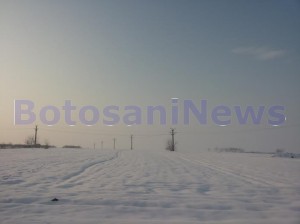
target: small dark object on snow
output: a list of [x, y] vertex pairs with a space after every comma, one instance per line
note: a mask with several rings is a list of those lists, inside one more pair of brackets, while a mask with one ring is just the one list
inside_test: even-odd
[[56, 198], [55, 198], [51, 200], [51, 201], [55, 202], [60, 200]]

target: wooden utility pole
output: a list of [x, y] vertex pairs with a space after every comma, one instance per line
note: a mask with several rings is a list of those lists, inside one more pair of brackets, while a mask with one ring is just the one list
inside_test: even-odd
[[101, 141], [101, 148], [103, 151], [103, 141]]
[[37, 135], [38, 127], [36, 124], [35, 129], [34, 145], [36, 146], [37, 144]]
[[176, 129], [172, 128], [171, 129], [172, 143], [172, 147], [171, 151], [175, 151], [175, 143], [174, 136], [175, 134], [174, 130]]
[[116, 138], [113, 139], [114, 143], [114, 150], [115, 148]]
[[131, 151], [133, 148], [133, 135], [130, 136], [131, 140]]

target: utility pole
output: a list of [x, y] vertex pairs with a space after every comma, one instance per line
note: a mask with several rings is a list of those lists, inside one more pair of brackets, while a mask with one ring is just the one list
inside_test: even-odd
[[101, 141], [101, 148], [103, 151], [103, 141]]
[[37, 143], [37, 134], [38, 128], [36, 124], [35, 129], [35, 133], [34, 144], [36, 147]]
[[172, 128], [171, 128], [172, 142], [172, 147], [171, 151], [175, 151], [175, 146], [174, 137], [175, 133], [174, 130], [176, 129]]
[[131, 140], [131, 151], [133, 148], [133, 135], [130, 136]]
[[114, 143], [114, 150], [115, 148], [116, 138], [113, 139]]
[[94, 142], [94, 150], [96, 145]]

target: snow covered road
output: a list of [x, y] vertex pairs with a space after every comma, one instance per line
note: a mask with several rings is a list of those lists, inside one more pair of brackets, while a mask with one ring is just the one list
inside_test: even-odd
[[[142, 223], [273, 223], [300, 223], [300, 159], [273, 158], [269, 155], [240, 153], [192, 152], [180, 152], [131, 150], [107, 150], [61, 149], [8, 149], [0, 151], [0, 223]], [[50, 201], [54, 197], [59, 198], [57, 202]]]

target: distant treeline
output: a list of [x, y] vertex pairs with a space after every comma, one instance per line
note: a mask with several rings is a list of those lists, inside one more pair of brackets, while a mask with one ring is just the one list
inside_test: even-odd
[[81, 146], [70, 145], [67, 145], [63, 146], [63, 148], [81, 148]]
[[2, 149], [17, 148], [54, 148], [57, 146], [48, 145], [44, 145], [38, 144], [34, 145], [22, 144], [14, 144], [8, 143], [10, 144], [0, 144], [0, 148]]
[[242, 153], [245, 151], [241, 148], [230, 147], [226, 148], [215, 148], [214, 150], [218, 152], [235, 152]]
[[[50, 145], [44, 145], [38, 144], [34, 145], [33, 143], [33, 145], [29, 144], [11, 144], [13, 143], [6, 144], [2, 143], [1, 145], [0, 143], [0, 149], [5, 149], [22, 148], [46, 148], [44, 149], [51, 148], [56, 148], [56, 146]], [[81, 146], [75, 145], [67, 145], [63, 146], [63, 148], [81, 148]]]

